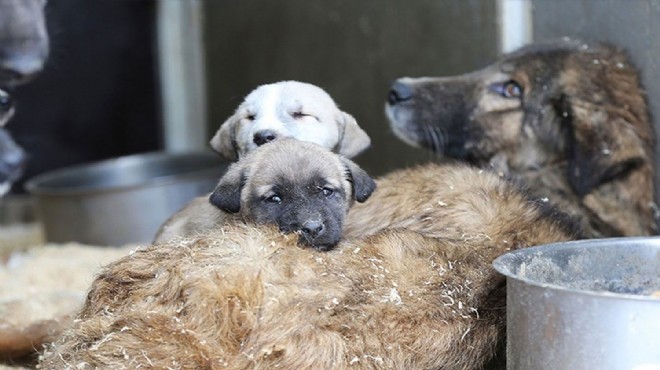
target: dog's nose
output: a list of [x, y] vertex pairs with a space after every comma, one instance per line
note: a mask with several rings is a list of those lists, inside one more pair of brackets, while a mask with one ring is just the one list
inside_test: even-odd
[[276, 139], [277, 137], [276, 133], [270, 130], [262, 130], [254, 134], [253, 140], [256, 145], [260, 146], [264, 144], [272, 141]]
[[413, 95], [412, 89], [407, 85], [401, 82], [396, 81], [392, 86], [388, 94], [387, 100], [390, 105], [394, 105], [401, 102], [411, 99]]
[[323, 223], [320, 221], [313, 220], [309, 220], [304, 222], [301, 228], [301, 232], [309, 238], [312, 239], [318, 237], [323, 232], [324, 228]]

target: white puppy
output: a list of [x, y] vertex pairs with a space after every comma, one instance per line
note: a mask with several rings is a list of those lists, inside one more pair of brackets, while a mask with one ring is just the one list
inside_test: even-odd
[[257, 147], [266, 143], [280, 138], [291, 137], [300, 140], [314, 143], [349, 158], [357, 155], [370, 145], [370, 138], [359, 126], [352, 116], [340, 110], [332, 99], [323, 89], [311, 84], [295, 81], [282, 81], [276, 83], [261, 85], [246, 96], [233, 115], [225, 121], [210, 142], [212, 148], [230, 160], [236, 160]]

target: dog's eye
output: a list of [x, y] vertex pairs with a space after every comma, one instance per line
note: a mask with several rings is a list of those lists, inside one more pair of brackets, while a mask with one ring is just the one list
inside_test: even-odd
[[293, 118], [298, 119], [308, 116], [308, 114], [306, 114], [300, 111], [295, 111], [297, 112], [293, 112], [292, 115]]
[[256, 116], [255, 114], [248, 114], [246, 117], [248, 120], [253, 121], [255, 120]]
[[322, 193], [325, 197], [328, 197], [334, 194], [334, 190], [330, 188], [326, 187], [321, 187], [320, 189]]
[[282, 203], [282, 200], [280, 196], [276, 195], [273, 195], [266, 198], [265, 201], [269, 203], [280, 204]]
[[523, 90], [521, 86], [514, 80], [510, 80], [503, 83], [498, 83], [491, 85], [491, 90], [501, 95], [506, 98], [521, 98]]

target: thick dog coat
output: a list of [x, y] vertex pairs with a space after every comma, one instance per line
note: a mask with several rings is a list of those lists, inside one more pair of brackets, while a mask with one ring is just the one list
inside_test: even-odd
[[235, 160], [259, 146], [279, 138], [292, 137], [300, 140], [314, 143], [349, 158], [356, 156], [370, 145], [370, 138], [358, 125], [356, 121], [351, 115], [340, 110], [332, 99], [323, 89], [311, 84], [295, 81], [282, 81], [271, 84], [261, 85], [247, 95], [234, 114], [225, 121], [212, 139], [210, 144], [217, 151], [230, 160]]
[[225, 223], [230, 214], [235, 214], [245, 220], [250, 220], [260, 224], [275, 224], [285, 233], [299, 233], [301, 243], [323, 250], [333, 247], [341, 237], [344, 217], [353, 201], [365, 202], [375, 188], [375, 183], [368, 174], [351, 161], [314, 144], [289, 138], [284, 138], [260, 147], [246, 155], [230, 167], [208, 199], [195, 201], [190, 213], [178, 214], [164, 225], [158, 237], [164, 240], [178, 236], [188, 235], [220, 227]]
[[[355, 204], [349, 213], [346, 234], [370, 235], [361, 239], [343, 239], [335, 249], [323, 253], [297, 245], [296, 239], [272, 229], [243, 224], [229, 225], [210, 234], [141, 249], [105, 268], [92, 286], [84, 306], [72, 328], [42, 356], [42, 369], [83, 368], [273, 369], [480, 369], [485, 363], [502, 362], [505, 333], [505, 280], [490, 267], [491, 260], [508, 250], [573, 238], [575, 234], [559, 215], [543, 203], [535, 203], [497, 175], [463, 166], [442, 166], [432, 165], [393, 173], [379, 180], [379, 188], [368, 202]], [[374, 215], [372, 202], [381, 210]]]
[[389, 94], [386, 112], [395, 133], [406, 142], [487, 169], [492, 169], [525, 185], [536, 195], [547, 200], [578, 219], [591, 237], [647, 235], [655, 233], [656, 229], [653, 213], [653, 159], [654, 136], [644, 95], [638, 80], [638, 74], [624, 53], [613, 47], [570, 40], [529, 46], [506, 56], [486, 68], [464, 75], [451, 77], [401, 78], [394, 83]]

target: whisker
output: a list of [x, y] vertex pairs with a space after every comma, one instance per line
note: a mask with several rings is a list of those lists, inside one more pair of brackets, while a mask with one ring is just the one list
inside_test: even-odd
[[445, 145], [446, 136], [442, 132], [441, 128], [432, 126], [424, 126], [424, 132], [426, 136], [428, 144], [430, 145], [430, 149], [436, 154], [443, 153]]

